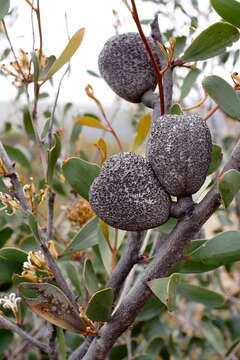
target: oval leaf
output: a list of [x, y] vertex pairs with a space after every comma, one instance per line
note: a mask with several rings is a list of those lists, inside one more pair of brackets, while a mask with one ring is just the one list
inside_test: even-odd
[[53, 146], [50, 150], [48, 154], [48, 159], [47, 178], [47, 182], [50, 186], [52, 183], [53, 177], [56, 164], [61, 152], [61, 142], [59, 136], [56, 134], [54, 134], [54, 140], [55, 142]]
[[237, 170], [231, 169], [223, 174], [220, 178], [218, 184], [218, 189], [220, 193], [225, 209], [229, 206], [233, 199], [240, 189], [240, 174]]
[[238, 1], [232, 0], [211, 0], [211, 4], [217, 13], [224, 19], [234, 25], [240, 28], [240, 4]]
[[31, 116], [29, 111], [27, 107], [24, 107], [22, 111], [23, 111], [23, 122], [25, 130], [27, 134], [27, 135], [31, 140], [36, 141], [36, 138], [34, 128], [32, 122]]
[[212, 148], [211, 161], [208, 170], [208, 175], [209, 175], [215, 172], [219, 167], [222, 161], [223, 156], [222, 149], [219, 145], [215, 144], [213, 144]]
[[0, 20], [2, 20], [7, 14], [9, 10], [10, 6], [10, 0], [0, 0]]
[[182, 100], [188, 95], [194, 84], [196, 80], [200, 74], [201, 72], [199, 69], [195, 68], [196, 69], [191, 69], [188, 73], [184, 80], [182, 85], [181, 90], [180, 100]]
[[189, 254], [187, 254], [188, 259], [177, 266], [177, 270], [186, 273], [196, 273], [203, 272], [215, 269], [220, 266], [228, 264], [240, 260], [240, 231], [226, 231], [207, 241], [199, 240], [197, 242], [203, 245], [197, 246], [197, 248]]
[[100, 167], [96, 164], [88, 162], [79, 158], [70, 158], [65, 160], [62, 166], [63, 173], [66, 179], [75, 191], [81, 195], [84, 199], [89, 200], [88, 195], [91, 185], [94, 180], [100, 173]]
[[182, 115], [183, 113], [180, 105], [176, 103], [177, 104], [173, 104], [170, 109], [170, 114], [178, 115]]
[[11, 227], [7, 226], [3, 228], [0, 231], [0, 248], [4, 246], [4, 245], [9, 239], [13, 233], [13, 229]]
[[98, 291], [99, 290], [97, 277], [96, 276], [92, 263], [90, 259], [86, 259], [84, 264], [83, 273], [83, 279], [85, 283], [85, 287], [86, 287], [90, 295], [91, 295]]
[[13, 274], [18, 273], [16, 274], [21, 274], [23, 270], [23, 263], [28, 260], [27, 259], [27, 253], [19, 249], [15, 248], [6, 248], [8, 247], [0, 249], [0, 283], [3, 282], [11, 282]]
[[[85, 320], [81, 318], [64, 293], [57, 287], [53, 285], [46, 283], [21, 283], [19, 286], [20, 294], [24, 299], [33, 312], [35, 312], [40, 316], [49, 322], [53, 324], [73, 332], [82, 334], [86, 334], [86, 329], [89, 325]], [[28, 297], [25, 290], [29, 290], [35, 293], [35, 296]]]
[[133, 151], [134, 151], [143, 143], [146, 138], [150, 128], [151, 122], [151, 115], [150, 113], [146, 113], [142, 118], [141, 117], [137, 126], [137, 133], [135, 137], [133, 147]]
[[227, 46], [231, 46], [233, 42], [237, 41], [239, 38], [239, 33], [237, 29], [231, 24], [222, 22], [219, 22], [212, 25], [206, 29], [199, 35], [196, 38], [191, 44], [185, 51], [182, 59], [186, 62], [194, 61], [203, 60], [213, 57], [220, 54], [224, 51]]
[[206, 339], [220, 355], [225, 354], [226, 350], [224, 343], [224, 339], [222, 334], [219, 329], [215, 326], [213, 324], [210, 319], [209, 320], [207, 317], [203, 318], [202, 330], [204, 335]]
[[111, 316], [112, 311], [113, 299], [114, 301], [113, 294], [113, 290], [110, 288], [105, 288], [95, 293], [90, 300], [90, 301], [88, 305], [86, 313], [89, 318], [93, 321], [101, 321], [105, 322], [109, 321]]
[[213, 75], [207, 77], [203, 80], [202, 85], [204, 89], [208, 94], [216, 103], [220, 105], [221, 109], [227, 113], [230, 116], [235, 119], [240, 120], [240, 100], [236, 93], [230, 85], [224, 80], [220, 77]]
[[28, 158], [22, 150], [16, 147], [14, 147], [10, 145], [4, 145], [4, 147], [9, 156], [12, 160], [17, 162], [18, 163], [22, 166], [28, 169], [31, 169], [31, 164]]
[[76, 32], [70, 40], [68, 44], [65, 48], [62, 53], [59, 57], [53, 64], [50, 68], [47, 74], [44, 79], [44, 81], [48, 80], [50, 78], [58, 71], [69, 61], [76, 51], [80, 45], [82, 41], [84, 34], [85, 29], [81, 28]]
[[88, 116], [84, 116], [80, 118], [73, 117], [74, 122], [80, 125], [84, 125], [86, 126], [93, 127], [105, 130], [105, 131], [109, 131], [109, 129], [101, 123], [101, 121], [93, 117]]
[[0, 340], [1, 338], [0, 345], [0, 354], [3, 360], [4, 357], [2, 357], [3, 353], [8, 349], [11, 344], [11, 343], [13, 340], [13, 334], [10, 330], [4, 329], [0, 329]]
[[65, 250], [64, 249], [63, 255], [67, 255], [76, 252], [89, 248], [90, 248], [98, 243], [98, 234], [99, 228], [98, 223], [98, 219], [99, 218], [95, 217], [94, 218], [88, 221], [80, 230], [77, 235], [76, 234]]
[[220, 294], [210, 290], [197, 286], [184, 283], [180, 283], [177, 289], [177, 293], [183, 296], [188, 300], [194, 302], [200, 303], [212, 308], [222, 306], [224, 302], [224, 296]]
[[148, 282], [148, 285], [156, 296], [166, 305], [169, 311], [171, 311], [175, 310], [176, 306], [176, 297], [177, 287], [179, 283], [180, 279], [180, 274], [175, 273], [170, 276], [171, 277], [156, 279], [152, 280]]

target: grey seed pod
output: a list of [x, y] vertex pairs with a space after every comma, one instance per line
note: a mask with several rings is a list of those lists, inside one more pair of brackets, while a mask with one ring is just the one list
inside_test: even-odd
[[163, 190], [156, 177], [150, 165], [142, 156], [129, 152], [124, 152], [111, 156], [104, 164], [100, 174], [94, 181], [90, 189], [89, 198], [90, 204], [95, 213], [106, 223], [116, 228], [132, 231], [140, 231], [159, 226], [168, 220], [171, 200], [168, 194]]
[[204, 182], [206, 177], [211, 158], [212, 143], [211, 139], [211, 135], [205, 121], [198, 115], [172, 115], [156, 116], [157, 110], [155, 116], [153, 114], [153, 121], [149, 138], [147, 144], [147, 148], [146, 152], [147, 158], [160, 182], [166, 191], [171, 195], [181, 197], [191, 195], [198, 191]]
[[[100, 72], [102, 76], [115, 93], [126, 100], [135, 103], [139, 103], [143, 94], [150, 89], [154, 90], [156, 86], [157, 82], [154, 69], [153, 68], [148, 54], [144, 44], [139, 34], [137, 33], [124, 33], [124, 34], [113, 36], [106, 42], [99, 56], [98, 63]], [[154, 52], [156, 59], [158, 59], [158, 49], [152, 38], [147, 38]]]

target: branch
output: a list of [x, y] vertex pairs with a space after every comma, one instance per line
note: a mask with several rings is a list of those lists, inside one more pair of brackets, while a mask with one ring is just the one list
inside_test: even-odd
[[[104, 360], [107, 354], [117, 339], [134, 321], [136, 317], [152, 294], [151, 289], [147, 286], [147, 282], [155, 278], [165, 277], [169, 275], [172, 269], [181, 259], [184, 249], [194, 236], [201, 228], [204, 223], [208, 220], [221, 204], [221, 198], [215, 185], [200, 203], [196, 205], [191, 214], [186, 214], [177, 224], [169, 235], [168, 240], [160, 248], [146, 270], [142, 274], [137, 283], [127, 295], [113, 316], [111, 321], [102, 327], [97, 338], [93, 340], [86, 355], [82, 358], [85, 360]], [[223, 171], [224, 172], [232, 168], [240, 171], [240, 141], [239, 141]]]
[[1, 316], [0, 317], [0, 323], [1, 327], [8, 329], [16, 333], [21, 337], [28, 341], [29, 342], [34, 346], [47, 353], [49, 352], [49, 347], [43, 343], [38, 340], [34, 338], [28, 334], [15, 324], [11, 321]]
[[30, 208], [26, 199], [24, 195], [20, 180], [18, 175], [15, 171], [15, 165], [11, 160], [8, 155], [1, 141], [0, 142], [0, 157], [4, 163], [8, 171], [7, 177], [9, 177], [14, 188], [13, 192], [15, 196], [18, 200], [25, 211], [30, 211]]
[[116, 299], [118, 295], [126, 278], [134, 265], [139, 262], [139, 252], [141, 245], [141, 239], [143, 235], [143, 232], [130, 232], [130, 235], [127, 241], [126, 246], [124, 252], [119, 261], [111, 277], [105, 287], [109, 287], [113, 289], [115, 294], [114, 294]]

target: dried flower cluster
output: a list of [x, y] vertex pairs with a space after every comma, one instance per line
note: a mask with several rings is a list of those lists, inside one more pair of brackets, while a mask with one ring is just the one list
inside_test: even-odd
[[81, 227], [93, 217], [95, 216], [95, 214], [91, 208], [89, 202], [82, 198], [81, 199], [72, 203], [67, 209], [67, 218], [72, 222], [77, 225]]
[[42, 252], [40, 251], [30, 251], [28, 254], [28, 261], [23, 263], [23, 271], [21, 275], [26, 279], [31, 282], [42, 282], [54, 279], [54, 275], [48, 266], [44, 256]]

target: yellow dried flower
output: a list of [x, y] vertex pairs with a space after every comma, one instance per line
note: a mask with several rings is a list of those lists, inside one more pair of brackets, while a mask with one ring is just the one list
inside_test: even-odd
[[91, 208], [89, 202], [82, 198], [80, 200], [76, 201], [75, 201], [68, 207], [67, 212], [67, 218], [74, 223], [79, 226], [82, 226], [87, 222], [93, 217], [95, 216], [95, 214]]
[[48, 266], [44, 256], [42, 252], [40, 251], [31, 251], [28, 253], [28, 257], [27, 260], [29, 261], [24, 262], [23, 267], [23, 271], [21, 275], [26, 279], [31, 282], [42, 282], [53, 279], [54, 275]]
[[10, 213], [6, 211], [6, 214], [9, 216], [11, 216], [15, 214], [17, 210], [21, 209], [21, 207], [20, 203], [17, 199], [6, 193], [0, 192], [0, 200], [4, 206], [1, 209], [0, 207], [0, 211], [2, 211], [8, 208], [9, 207], [11, 208], [12, 212]]

